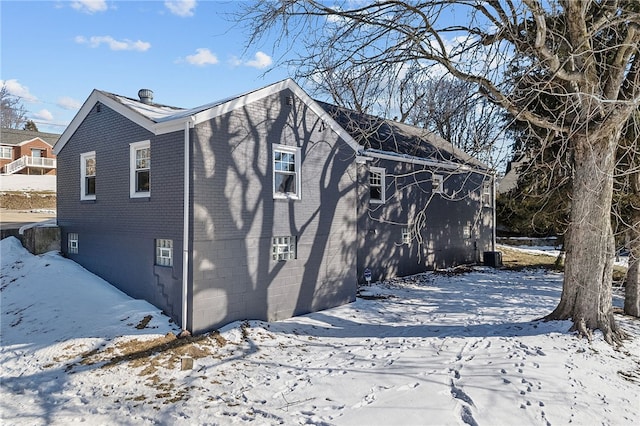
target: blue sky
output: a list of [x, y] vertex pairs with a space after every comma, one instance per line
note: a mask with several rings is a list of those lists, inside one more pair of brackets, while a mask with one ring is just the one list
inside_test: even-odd
[[19, 96], [28, 112], [27, 116], [35, 121], [40, 131], [61, 133], [94, 88], [136, 98], [139, 88], [153, 89], [155, 102], [180, 107], [190, 108], [270, 84], [289, 76], [284, 66], [274, 67], [274, 58], [280, 53], [272, 51], [272, 44], [267, 40], [256, 46], [245, 47], [248, 36], [229, 16], [243, 5], [238, 1], [199, 1], [191, 0], [169, 1], [122, 1], [100, 0], [56, 1], [2, 1], [0, 5], [1, 43], [1, 80], [13, 95]]

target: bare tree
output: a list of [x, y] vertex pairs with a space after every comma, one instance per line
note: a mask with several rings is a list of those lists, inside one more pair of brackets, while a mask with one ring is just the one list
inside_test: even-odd
[[[573, 329], [590, 338], [592, 329], [600, 329], [608, 343], [620, 341], [624, 335], [613, 317], [611, 286], [614, 254], [614, 240], [610, 217], [616, 152], [624, 124], [640, 104], [640, 4], [635, 0], [525, 0], [521, 2], [491, 0], [381, 1], [373, 4], [345, 2], [330, 7], [313, 0], [283, 0], [253, 5], [246, 16], [256, 38], [271, 30], [279, 31], [284, 38], [293, 34], [309, 48], [297, 62], [299, 66], [313, 56], [336, 66], [349, 64], [390, 80], [399, 69], [434, 63], [456, 78], [478, 85], [486, 98], [532, 126], [547, 129], [560, 137], [572, 167], [571, 208], [566, 246], [567, 251], [563, 291], [559, 305], [547, 319], [573, 319]], [[528, 66], [528, 73], [540, 77], [523, 98], [512, 90], [516, 82], [509, 80], [505, 65], [515, 58]], [[548, 97], [564, 100], [558, 105], [544, 103]], [[533, 99], [537, 99], [546, 109], [530, 108]]]
[[22, 127], [26, 121], [26, 111], [19, 97], [14, 96], [9, 93], [7, 88], [3, 85], [0, 89], [0, 120], [2, 128], [7, 128], [18, 129]]

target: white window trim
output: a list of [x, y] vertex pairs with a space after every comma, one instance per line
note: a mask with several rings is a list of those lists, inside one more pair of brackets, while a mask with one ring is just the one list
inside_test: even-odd
[[[86, 160], [92, 158], [95, 160], [96, 156], [95, 150], [90, 152], [82, 153], [80, 156], [80, 179], [81, 177], [80, 186], [80, 200], [96, 200], [96, 194], [86, 194]], [[97, 167], [96, 169], [96, 180], [97, 178]]]
[[485, 181], [483, 182], [482, 191], [482, 203], [484, 207], [491, 207], [492, 195], [491, 181]]
[[[278, 144], [272, 144], [272, 156], [271, 160], [273, 172], [272, 173], [272, 190], [274, 199], [288, 199], [301, 200], [301, 149], [297, 147]], [[276, 180], [275, 157], [276, 151], [293, 154], [295, 163], [295, 177], [296, 193], [281, 193], [276, 190]]]
[[[7, 159], [12, 160], [13, 158], [13, 147], [7, 146], [0, 146], [0, 159]], [[8, 156], [7, 156], [3, 153], [8, 152]]]
[[[368, 199], [371, 204], [386, 204], [386, 171], [384, 168], [376, 167], [369, 167], [369, 173], [377, 173], [380, 175], [381, 187], [381, 199]], [[371, 185], [370, 180], [370, 176], [368, 176], [367, 181], [369, 186]]]
[[432, 174], [432, 189], [433, 193], [442, 193], [443, 191], [443, 185], [444, 179], [443, 175], [437, 174]]
[[[130, 198], [141, 198], [150, 197], [150, 191], [136, 192], [136, 150], [146, 148], [150, 148], [150, 140], [146, 140], [144, 141], [136, 142], [130, 144]], [[149, 181], [151, 177], [150, 168], [149, 168]]]

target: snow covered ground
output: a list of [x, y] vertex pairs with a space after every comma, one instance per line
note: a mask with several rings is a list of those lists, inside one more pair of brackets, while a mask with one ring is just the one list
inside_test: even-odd
[[178, 329], [153, 305], [132, 299], [59, 254], [29, 255], [13, 237], [1, 241], [1, 374], [0, 403], [2, 425], [66, 425], [75, 423], [121, 425], [167, 424], [188, 425], [203, 424], [426, 425], [495, 425], [636, 424], [640, 416], [640, 321], [619, 315], [615, 316], [632, 337], [622, 348], [611, 348], [597, 335], [592, 343], [568, 333], [569, 322], [541, 322], [536, 320], [557, 306], [561, 288], [561, 274], [538, 270], [515, 272], [480, 268], [465, 274], [426, 274], [372, 285], [352, 304], [279, 322], [246, 321], [229, 324], [217, 333], [190, 339], [174, 339]]

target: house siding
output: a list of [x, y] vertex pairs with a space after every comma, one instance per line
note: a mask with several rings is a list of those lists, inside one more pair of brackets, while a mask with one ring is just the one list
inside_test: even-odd
[[[371, 269], [373, 281], [419, 273], [430, 270], [481, 261], [482, 251], [490, 250], [492, 238], [492, 210], [482, 205], [482, 182], [489, 177], [476, 173], [453, 173], [408, 163], [377, 159], [370, 163], [359, 167], [358, 272], [359, 282], [364, 282], [363, 273], [365, 268]], [[385, 168], [386, 200], [385, 204], [370, 204], [368, 177], [370, 167]], [[407, 245], [402, 242], [402, 229], [421, 220], [419, 228], [421, 242], [414, 238]], [[432, 172], [444, 177], [443, 194], [433, 193], [432, 184]]]
[[[176, 320], [181, 316], [182, 237], [183, 217], [183, 131], [156, 136], [102, 104], [99, 113], [95, 106], [58, 155], [59, 170], [57, 180], [57, 220], [61, 229], [63, 253], [90, 271], [95, 273], [134, 298], [144, 299], [159, 307]], [[150, 139], [151, 151], [151, 194], [150, 198], [130, 199], [129, 192], [130, 143]], [[96, 152], [96, 201], [80, 201], [80, 154], [90, 151]], [[155, 238], [173, 239], [173, 267], [155, 266]], [[68, 253], [67, 235], [77, 232], [79, 249], [77, 254]]]
[[[193, 133], [193, 285], [192, 328], [195, 333], [212, 329], [234, 320], [250, 319], [277, 320], [354, 301], [356, 290], [356, 169], [353, 150], [328, 129], [308, 107], [294, 97], [294, 106], [285, 106], [285, 97], [294, 95], [287, 90], [267, 97], [197, 126]], [[301, 147], [301, 200], [274, 199], [272, 187], [272, 144]], [[297, 260], [272, 261], [271, 245], [273, 236], [297, 236]]]

